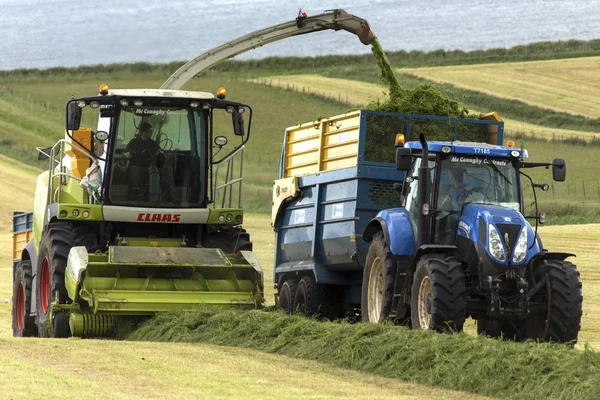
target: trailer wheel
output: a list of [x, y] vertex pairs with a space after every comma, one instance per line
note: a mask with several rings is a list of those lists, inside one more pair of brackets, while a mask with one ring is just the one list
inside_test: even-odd
[[466, 293], [465, 280], [460, 261], [455, 256], [436, 254], [424, 255], [418, 262], [411, 290], [411, 320], [413, 329], [432, 330], [443, 332], [449, 332], [462, 331], [466, 315]]
[[65, 312], [58, 312], [53, 315], [53, 338], [67, 338], [71, 336], [71, 333], [69, 325], [68, 316]]
[[294, 314], [294, 300], [296, 293], [298, 285], [298, 281], [291, 279], [284, 281], [279, 292], [279, 304], [281, 308], [288, 314]]
[[97, 247], [97, 235], [84, 226], [75, 226], [65, 222], [54, 222], [49, 224], [40, 241], [39, 260], [37, 270], [37, 281], [36, 290], [37, 304], [36, 323], [38, 330], [38, 334], [42, 337], [52, 336], [53, 327], [47, 320], [50, 314], [50, 307], [58, 292], [59, 303], [63, 304], [67, 302], [68, 296], [65, 286], [64, 277], [69, 252], [72, 247], [81, 245], [85, 246], [89, 252], [95, 251]]
[[12, 311], [12, 322], [13, 336], [18, 337], [26, 337], [37, 336], [37, 330], [34, 318], [29, 316], [31, 308], [31, 288], [32, 284], [31, 265], [31, 260], [22, 260], [15, 271], [15, 276], [13, 282]]
[[310, 317], [324, 314], [323, 305], [323, 290], [322, 285], [317, 284], [312, 276], [305, 276], [299, 281], [294, 300], [294, 309], [296, 313], [300, 313]]
[[379, 231], [374, 236], [369, 248], [366, 258], [365, 267], [363, 273], [363, 279], [361, 301], [361, 317], [363, 322], [368, 322], [379, 323], [388, 318], [391, 310], [394, 292], [394, 286], [396, 271], [396, 265], [388, 244], [386, 243], [383, 232]]

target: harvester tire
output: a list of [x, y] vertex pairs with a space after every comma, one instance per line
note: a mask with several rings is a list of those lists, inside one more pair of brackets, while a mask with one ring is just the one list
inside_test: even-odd
[[363, 278], [361, 300], [361, 318], [363, 322], [381, 323], [388, 318], [391, 311], [393, 299], [396, 270], [396, 264], [393, 255], [390, 250], [389, 245], [385, 240], [383, 232], [379, 231], [373, 237], [366, 258], [365, 267], [363, 271]]
[[413, 329], [432, 330], [440, 332], [462, 332], [466, 316], [466, 292], [465, 279], [461, 264], [457, 257], [440, 254], [429, 254], [424, 256], [418, 261], [413, 281], [411, 295], [411, 320]]
[[298, 285], [298, 281], [293, 279], [289, 279], [284, 282], [281, 287], [279, 291], [279, 306], [288, 314], [294, 314], [294, 301]]
[[85, 246], [90, 253], [97, 249], [97, 235], [83, 226], [75, 226], [66, 222], [54, 222], [49, 224], [41, 239], [38, 261], [36, 293], [37, 304], [36, 323], [40, 337], [52, 337], [53, 324], [47, 321], [50, 314], [51, 305], [54, 301], [58, 292], [58, 299], [61, 304], [66, 303], [68, 298], [64, 278], [68, 255], [72, 246]]
[[53, 315], [53, 338], [67, 338], [71, 336], [68, 318], [67, 314], [63, 312], [58, 312]]
[[18, 337], [26, 337], [37, 336], [38, 333], [34, 318], [30, 316], [31, 304], [32, 269], [30, 260], [22, 260], [18, 266], [15, 272], [13, 283], [12, 312], [12, 322], [13, 336]]
[[323, 289], [322, 285], [316, 283], [314, 278], [311, 276], [305, 276], [299, 281], [294, 300], [294, 309], [295, 313], [299, 313], [309, 317], [314, 316], [318, 316], [324, 314], [323, 305]]

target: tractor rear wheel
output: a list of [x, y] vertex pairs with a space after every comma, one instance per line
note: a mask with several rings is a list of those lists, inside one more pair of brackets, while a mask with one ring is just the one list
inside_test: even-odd
[[449, 332], [462, 331], [466, 316], [466, 291], [465, 280], [460, 261], [454, 256], [431, 254], [422, 257], [418, 262], [412, 285], [411, 300], [411, 320], [413, 329], [432, 330], [443, 332]]
[[305, 276], [299, 281], [294, 300], [294, 309], [296, 313], [304, 314], [306, 316], [312, 316], [323, 315], [323, 289], [322, 285], [316, 283], [314, 278], [311, 276]]
[[63, 304], [67, 302], [68, 297], [65, 285], [64, 275], [66, 270], [68, 254], [73, 246], [85, 246], [90, 253], [97, 249], [97, 235], [93, 233], [86, 227], [73, 225], [66, 222], [54, 222], [49, 224], [41, 239], [38, 260], [36, 294], [37, 306], [36, 323], [40, 337], [52, 337], [53, 324], [48, 319], [51, 313], [51, 305], [58, 294], [59, 303]]
[[283, 283], [279, 292], [279, 304], [280, 308], [284, 310], [288, 314], [294, 314], [294, 300], [296, 293], [298, 285], [298, 281], [293, 279], [288, 279]]
[[31, 260], [22, 260], [18, 266], [15, 272], [13, 283], [12, 312], [12, 322], [13, 336], [18, 337], [26, 337], [37, 336], [37, 329], [35, 323], [35, 319], [29, 315], [31, 310], [31, 288], [32, 284], [31, 265]]
[[361, 301], [361, 317], [363, 322], [367, 322], [380, 323], [388, 318], [392, 307], [396, 269], [396, 263], [382, 232], [380, 231], [375, 234], [369, 248], [366, 258], [365, 267], [363, 271], [363, 279]]

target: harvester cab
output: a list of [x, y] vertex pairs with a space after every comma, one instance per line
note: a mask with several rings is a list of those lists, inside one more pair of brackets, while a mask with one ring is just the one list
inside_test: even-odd
[[31, 239], [23, 249], [15, 266], [15, 308], [13, 314], [14, 335], [69, 336], [89, 337], [113, 335], [123, 319], [136, 319], [172, 309], [192, 309], [202, 304], [256, 308], [263, 304], [263, 273], [252, 248], [249, 234], [242, 228], [243, 212], [241, 206], [243, 149], [250, 135], [252, 109], [247, 105], [227, 100], [223, 89], [215, 97], [211, 93], [157, 89], [137, 90], [111, 90], [103, 84], [99, 95], [69, 100], [66, 107], [66, 138], [40, 153], [49, 161], [48, 170], [41, 174], [37, 182]]

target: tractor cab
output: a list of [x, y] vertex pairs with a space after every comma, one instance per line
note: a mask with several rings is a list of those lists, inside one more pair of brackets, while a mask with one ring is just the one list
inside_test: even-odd
[[[491, 145], [483, 143], [429, 142], [430, 189], [427, 202], [430, 206], [429, 211], [432, 215], [431, 244], [454, 244], [459, 223], [464, 207], [470, 204], [478, 204], [505, 207], [521, 213], [523, 208], [520, 176], [518, 170], [520, 158], [527, 158], [527, 150], [516, 150], [510, 147]], [[418, 171], [422, 164], [422, 157], [415, 158], [406, 176], [403, 191], [405, 195], [406, 207], [413, 219], [416, 227], [419, 213], [418, 188], [419, 183]], [[405, 147], [411, 152], [422, 152], [421, 142], [408, 142]]]
[[[224, 90], [215, 98], [211, 93], [169, 90], [109, 90], [103, 84], [100, 95], [71, 100], [67, 106], [67, 130], [74, 144], [84, 148], [92, 148], [82, 184], [95, 199], [107, 205], [134, 207], [173, 208], [204, 208], [215, 201], [216, 172], [222, 162], [231, 162], [232, 157], [239, 157], [248, 138], [251, 115], [251, 107], [222, 99]], [[231, 189], [231, 182], [237, 179], [241, 187], [241, 169], [236, 171], [240, 175], [234, 177], [231, 168], [223, 168], [228, 170], [228, 181], [218, 187]], [[81, 125], [93, 126], [96, 121], [98, 128], [95, 133]], [[244, 123], [243, 112], [249, 110], [248, 125]]]

